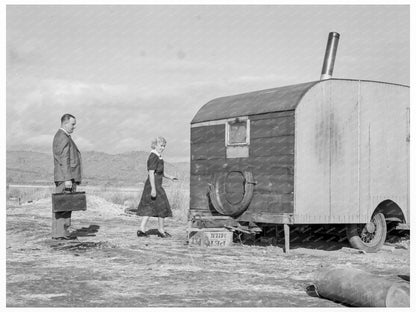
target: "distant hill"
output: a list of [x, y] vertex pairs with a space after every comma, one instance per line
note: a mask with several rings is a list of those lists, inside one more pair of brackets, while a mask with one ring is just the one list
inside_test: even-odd
[[[144, 182], [147, 176], [146, 166], [149, 153], [141, 151], [112, 155], [101, 152], [96, 152], [90, 151], [82, 153], [83, 169], [83, 184], [96, 185], [121, 186], [134, 186], [141, 182]], [[14, 184], [51, 184], [53, 181], [53, 159], [51, 154], [29, 151], [7, 151], [6, 160], [6, 169], [7, 183]], [[178, 176], [181, 179], [186, 179], [189, 175], [189, 163], [184, 162], [178, 163], [170, 163], [165, 161], [165, 169], [167, 173]]]

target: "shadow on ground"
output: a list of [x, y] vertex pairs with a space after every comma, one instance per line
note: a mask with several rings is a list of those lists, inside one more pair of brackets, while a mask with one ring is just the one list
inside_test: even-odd
[[89, 227], [84, 227], [71, 232], [70, 236], [73, 237], [81, 237], [92, 236], [96, 236], [95, 233], [97, 233], [100, 227], [101, 226], [97, 225], [92, 224], [94, 225], [89, 225]]
[[[306, 248], [307, 249], [315, 249], [329, 251], [339, 250], [345, 247], [351, 248], [347, 238], [345, 225], [292, 225], [290, 228], [290, 249]], [[285, 244], [283, 226], [262, 226], [263, 230], [260, 234], [243, 234], [239, 233], [235, 234], [235, 241], [243, 244], [257, 246], [276, 246], [284, 249]], [[401, 245], [402, 241], [410, 240], [409, 232], [405, 230], [397, 230], [388, 225], [386, 243], [397, 248], [408, 249], [405, 245]]]
[[[311, 249], [316, 249], [330, 251], [342, 249], [344, 247], [349, 247], [349, 244], [345, 234], [345, 226], [310, 225], [303, 225], [297, 226], [295, 225], [290, 227], [290, 249], [304, 248]], [[284, 249], [284, 232], [282, 226], [269, 226], [267, 227], [263, 227], [263, 232], [255, 235], [237, 235], [237, 240], [244, 244], [259, 246], [276, 246]]]

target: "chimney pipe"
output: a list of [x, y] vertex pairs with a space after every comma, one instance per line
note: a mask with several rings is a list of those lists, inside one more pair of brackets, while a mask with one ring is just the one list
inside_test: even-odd
[[321, 74], [320, 80], [323, 80], [332, 78], [333, 68], [334, 70], [334, 65], [337, 49], [338, 43], [340, 36], [340, 34], [336, 32], [330, 32], [328, 36], [328, 38], [325, 55]]

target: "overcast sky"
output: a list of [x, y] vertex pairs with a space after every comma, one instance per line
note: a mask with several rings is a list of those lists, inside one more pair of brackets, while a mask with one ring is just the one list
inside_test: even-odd
[[409, 7], [405, 5], [397, 6], [282, 6], [163, 6], [10, 6], [6, 9], [7, 75], [6, 141], [8, 150], [25, 149], [50, 152], [53, 136], [60, 125], [60, 116], [67, 112], [76, 116], [78, 125], [73, 137], [81, 151], [94, 150], [113, 154], [139, 150], [148, 151], [151, 139], [159, 134], [167, 138], [168, 143], [165, 155], [168, 161], [189, 161], [189, 144], [190, 122], [198, 110], [208, 101], [218, 97], [317, 80], [320, 76], [328, 33], [335, 30], [341, 34], [333, 78], [367, 79], [410, 85], [409, 57], [410, 33]]

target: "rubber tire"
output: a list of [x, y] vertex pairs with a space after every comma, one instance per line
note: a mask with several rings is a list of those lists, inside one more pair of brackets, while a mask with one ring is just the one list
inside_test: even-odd
[[362, 227], [362, 225], [355, 224], [351, 224], [347, 226], [347, 237], [351, 246], [357, 249], [362, 250], [368, 253], [374, 253], [380, 250], [384, 244], [386, 239], [387, 233], [387, 226], [384, 215], [382, 213], [378, 213], [371, 218], [371, 222], [375, 224], [376, 228], [374, 233], [374, 237], [370, 241], [366, 242], [362, 240], [361, 235], [365, 230]]
[[241, 172], [245, 179], [244, 186], [245, 192], [242, 200], [237, 204], [231, 204], [226, 200], [224, 192], [221, 192], [221, 185], [224, 185], [226, 179], [229, 173], [229, 172], [215, 174], [212, 182], [209, 187], [209, 196], [212, 204], [215, 210], [219, 213], [223, 215], [228, 216], [235, 217], [242, 214], [248, 207], [252, 199], [254, 190], [254, 183], [253, 174], [249, 171]]

